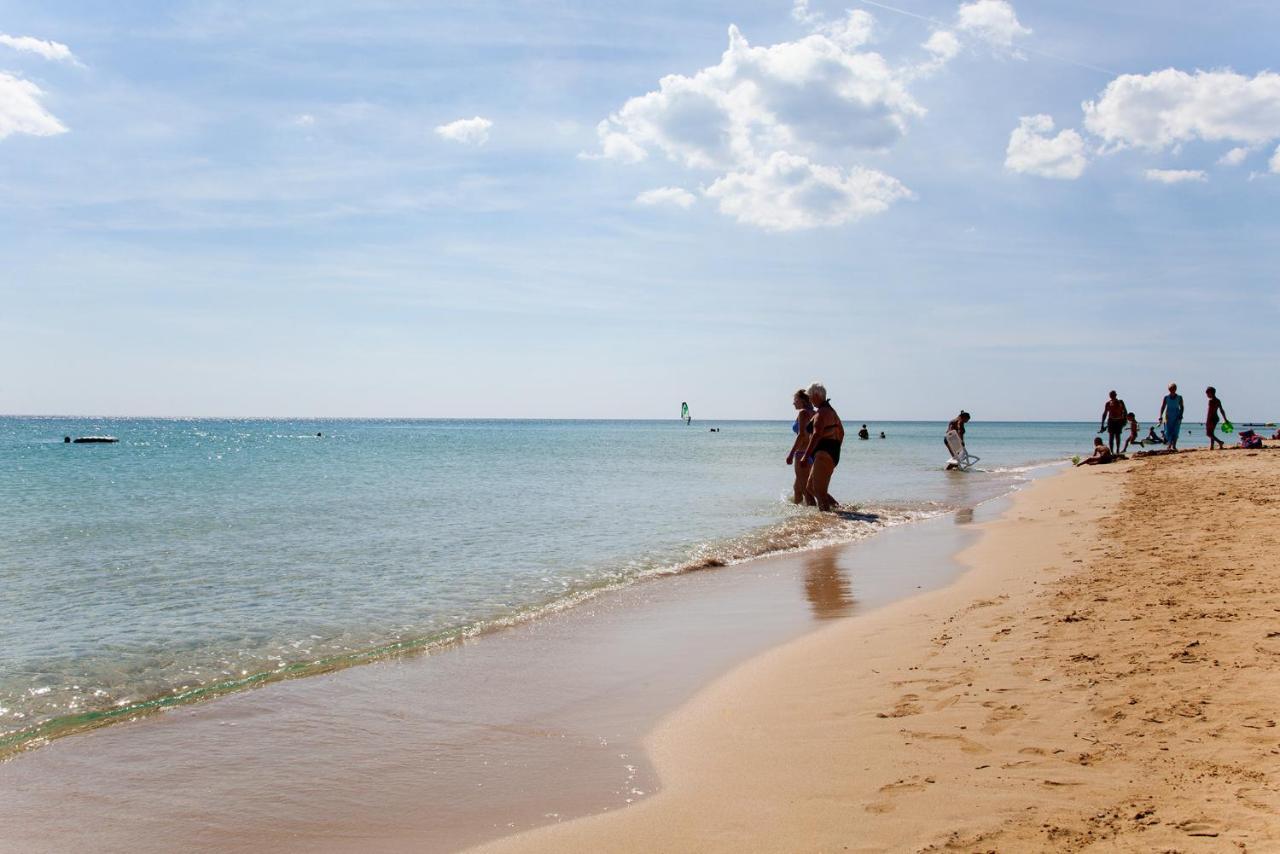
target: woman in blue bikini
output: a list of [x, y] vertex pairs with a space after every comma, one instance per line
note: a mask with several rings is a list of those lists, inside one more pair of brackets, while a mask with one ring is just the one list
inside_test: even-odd
[[803, 389], [798, 389], [793, 396], [793, 405], [797, 412], [797, 416], [792, 428], [796, 437], [786, 459], [787, 466], [794, 466], [793, 503], [816, 506], [817, 500], [807, 492], [810, 469], [804, 450], [807, 446], [812, 428], [811, 424], [815, 411], [807, 392]]

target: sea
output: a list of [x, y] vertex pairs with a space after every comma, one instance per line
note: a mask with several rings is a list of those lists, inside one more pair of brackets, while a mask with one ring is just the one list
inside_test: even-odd
[[[946, 472], [942, 422], [866, 421], [873, 439], [856, 439], [860, 421], [845, 417], [849, 435], [830, 491], [843, 503], [841, 513], [825, 514], [790, 503], [792, 474], [784, 461], [793, 438], [791, 421], [315, 420], [0, 417], [0, 756], [38, 746], [55, 737], [158, 709], [456, 642], [578, 605], [604, 591], [690, 571], [729, 572], [751, 558], [860, 540], [888, 527], [968, 508], [1019, 488], [1039, 469], [1088, 452], [1095, 427], [1079, 423], [969, 423], [968, 447], [981, 461], [969, 472]], [[63, 439], [111, 434], [116, 444], [73, 444]]]

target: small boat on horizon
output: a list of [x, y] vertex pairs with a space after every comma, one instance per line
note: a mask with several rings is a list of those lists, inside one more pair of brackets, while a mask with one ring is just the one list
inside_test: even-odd
[[64, 443], [86, 444], [87, 443], [119, 443], [119, 438], [111, 436], [98, 436], [86, 436], [78, 437], [73, 440], [68, 436], [64, 437]]

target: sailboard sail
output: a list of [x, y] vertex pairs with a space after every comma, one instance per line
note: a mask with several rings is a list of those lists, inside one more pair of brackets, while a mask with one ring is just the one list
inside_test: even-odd
[[691, 424], [691, 416], [687, 402], [682, 402], [681, 407], [681, 419], [685, 421], [686, 425]]

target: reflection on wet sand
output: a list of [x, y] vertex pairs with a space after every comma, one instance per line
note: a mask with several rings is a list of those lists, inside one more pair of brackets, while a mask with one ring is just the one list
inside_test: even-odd
[[963, 507], [956, 511], [954, 519], [956, 524], [961, 525], [971, 524], [974, 520], [974, 507]]
[[838, 565], [838, 549], [822, 549], [811, 553], [806, 562], [804, 583], [806, 595], [816, 619], [828, 619], [848, 615], [855, 603], [848, 578]]

